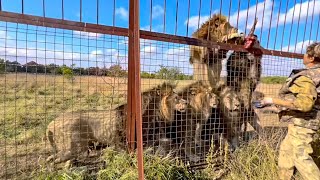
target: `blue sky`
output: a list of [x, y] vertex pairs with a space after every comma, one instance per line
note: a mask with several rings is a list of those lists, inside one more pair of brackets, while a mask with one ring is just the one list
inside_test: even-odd
[[[165, 0], [140, 0], [140, 27], [144, 30], [150, 30], [150, 23], [152, 31], [183, 36], [190, 36], [200, 24], [209, 18], [211, 13], [220, 12], [228, 17], [233, 26], [237, 26], [242, 32], [248, 32], [253, 22], [254, 17], [258, 16], [258, 24], [256, 33], [261, 40], [262, 46], [266, 48], [293, 52], [302, 53], [308, 43], [319, 40], [320, 36], [318, 32], [320, 8], [320, 0], [293, 0], [275, 1], [269, 0], [249, 1], [241, 1], [239, 10], [239, 0], [232, 0], [214, 1], [211, 7], [211, 0], [202, 0], [200, 5], [200, 0], [190, 0], [190, 9], [187, 0], [166, 0], [166, 5], [164, 4]], [[12, 60], [17, 60], [23, 63], [32, 60], [48, 64], [53, 62], [59, 64], [75, 64], [79, 66], [108, 66], [115, 63], [120, 63], [125, 67], [127, 63], [127, 38], [123, 37], [58, 29], [46, 28], [1, 22], [0, 27], [1, 42], [0, 55]], [[141, 53], [142, 71], [156, 71], [161, 64], [169, 66], [178, 66], [184, 73], [192, 74], [192, 69], [188, 62], [189, 55], [188, 46], [171, 43], [141, 40]], [[122, 27], [128, 27], [128, 9], [129, 5], [128, 0], [82, 0], [82, 22], [97, 23], [104, 25]], [[41, 0], [24, 0], [24, 13], [32, 15], [41, 16], [45, 13], [46, 17], [62, 19], [62, 0], [45, 0], [45, 10]], [[293, 68], [302, 66], [301, 61], [284, 58], [265, 56], [263, 63], [264, 75], [273, 75], [276, 71], [278, 75], [286, 75]], [[80, 21], [80, 0], [64, 0], [64, 19], [75, 21]], [[2, 11], [22, 13], [22, 0], [2, 0]], [[284, 65], [288, 72], [271, 70]], [[97, 2], [99, 4], [97, 13]], [[152, 11], [152, 19], [150, 16]]]

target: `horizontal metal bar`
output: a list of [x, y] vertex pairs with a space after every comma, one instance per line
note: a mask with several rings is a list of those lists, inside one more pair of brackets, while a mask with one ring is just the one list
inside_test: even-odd
[[[201, 46], [212, 48], [216, 48], [228, 50], [232, 50], [244, 52], [249, 52], [245, 49], [244, 49], [242, 45], [235, 45], [223, 43], [211, 42], [206, 40], [202, 40], [193, 38], [185, 37], [181, 36], [171, 35], [160, 33], [145, 31], [140, 30], [140, 37], [144, 39], [155, 40], [183, 44]], [[299, 58], [299, 59], [303, 58], [303, 54], [287, 52], [280, 51], [274, 50], [262, 49], [264, 55], [269, 55], [283, 57], [295, 58]]]
[[86, 23], [71, 21], [58, 19], [48, 18], [36, 16], [21, 14], [9, 12], [0, 11], [0, 21], [11, 22], [16, 23], [27, 24], [52, 28], [58, 28], [72, 30], [90, 32], [97, 33], [114, 35], [123, 36], [128, 36], [128, 29], [124, 28], [115, 27]]
[[[65, 20], [49, 18], [42, 17], [8, 12], [0, 11], [0, 21], [10, 22], [17, 23], [48, 27], [65, 29], [81, 31], [113, 35], [124, 36], [128, 37], [128, 29], [124, 28], [109, 26], [86, 23]], [[210, 48], [218, 48], [228, 50], [232, 50], [246, 52], [248, 51], [240, 45], [235, 45], [223, 43], [219, 43], [187, 37], [166, 34], [140, 30], [140, 38], [145, 39], [154, 40], [168, 42], [190, 45], [202, 46]], [[262, 49], [264, 55], [269, 55], [283, 57], [303, 59], [303, 54], [287, 52], [280, 51], [274, 50]]]

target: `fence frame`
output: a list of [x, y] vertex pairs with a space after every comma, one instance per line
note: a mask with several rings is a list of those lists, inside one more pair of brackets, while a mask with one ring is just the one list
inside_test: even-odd
[[[129, 28], [122, 28], [118, 27], [87, 23], [58, 19], [36, 16], [17, 13], [2, 11], [0, 2], [0, 21], [15, 23], [32, 25], [53, 28], [57, 28], [80, 31], [113, 35], [129, 37], [128, 50], [128, 84], [127, 88], [128, 94], [128, 100], [127, 98], [128, 108], [127, 137], [128, 152], [132, 152], [136, 147], [138, 151], [138, 165], [139, 179], [144, 180], [143, 156], [142, 135], [142, 125], [141, 102], [141, 88], [140, 65], [140, 38], [143, 39], [153, 40], [190, 45], [202, 46], [204, 47], [247, 52], [241, 45], [233, 45], [229, 44], [212, 42], [188, 37], [172, 35], [140, 30], [140, 25], [139, 21], [140, 17], [139, 10], [139, 0], [129, 0]], [[262, 49], [264, 55], [269, 55], [281, 57], [296, 58], [302, 59], [304, 54], [265, 49]]]

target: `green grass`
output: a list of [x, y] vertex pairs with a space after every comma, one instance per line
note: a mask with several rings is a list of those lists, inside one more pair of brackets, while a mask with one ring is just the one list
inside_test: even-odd
[[271, 76], [269, 77], [263, 77], [261, 78], [261, 82], [267, 84], [281, 84], [285, 83], [285, 82], [287, 78], [288, 77], [276, 76]]
[[[125, 102], [126, 98], [127, 84], [127, 79], [123, 78], [117, 78], [88, 76], [76, 77], [73, 82], [61, 76], [22, 74], [6, 74], [0, 76], [0, 160], [0, 167], [3, 169], [0, 172], [0, 180], [6, 173], [9, 178], [14, 177], [29, 177], [30, 175], [39, 179], [88, 179], [92, 178], [105, 179], [135, 179], [138, 177], [137, 170], [136, 154], [128, 154], [124, 152], [116, 152], [112, 149], [106, 149], [102, 158], [107, 166], [99, 171], [95, 175], [90, 174], [86, 168], [82, 167], [69, 170], [63, 169], [58, 171], [50, 172], [43, 164], [49, 152], [49, 145], [42, 141], [48, 123], [62, 113], [67, 112], [81, 110], [107, 109], [120, 103]], [[243, 146], [232, 155], [226, 158], [223, 179], [276, 179], [277, 166], [277, 150], [275, 144], [279, 143], [279, 138], [273, 136], [255, 140], [248, 144]], [[175, 158], [169, 156], [160, 158], [161, 157], [150, 155], [147, 150], [144, 157], [145, 173], [146, 179], [216, 179], [218, 172], [216, 166], [211, 160], [216, 154], [212, 151], [208, 156], [209, 166], [202, 171], [192, 172], [185, 166]], [[281, 83], [284, 78], [276, 77], [269, 77], [262, 80], [265, 84], [268, 84], [268, 88], [260, 87], [263, 92], [267, 89], [275, 86], [271, 94], [275, 94], [279, 86], [272, 83]], [[159, 84], [165, 80], [154, 79], [142, 79], [142, 89], [147, 89], [154, 85]], [[178, 87], [180, 88], [193, 81], [184, 80], [186, 81], [179, 81]], [[315, 151], [314, 156], [318, 158], [320, 164], [320, 151]], [[33, 170], [34, 174], [30, 174]]]

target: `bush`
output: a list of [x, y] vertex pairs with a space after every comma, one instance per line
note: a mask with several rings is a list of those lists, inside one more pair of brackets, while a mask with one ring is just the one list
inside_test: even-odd
[[61, 69], [62, 73], [64, 77], [70, 80], [73, 79], [74, 76], [73, 71], [72, 69], [66, 66], [63, 66]]

